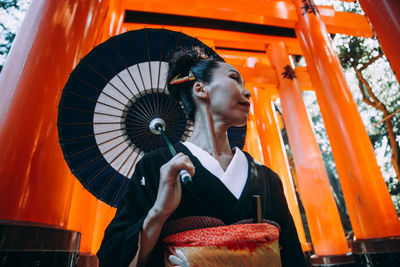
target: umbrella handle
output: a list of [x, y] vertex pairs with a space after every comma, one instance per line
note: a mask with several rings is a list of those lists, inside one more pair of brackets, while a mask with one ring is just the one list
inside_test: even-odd
[[189, 185], [192, 181], [191, 177], [187, 170], [181, 170], [180, 173], [180, 177], [182, 182], [185, 184]]
[[[170, 151], [173, 157], [176, 155], [177, 155], [177, 153], [175, 149], [169, 139], [165, 133], [163, 128], [161, 124], [156, 124], [155, 127], [155, 129], [159, 131], [166, 144]], [[191, 185], [192, 181], [192, 179], [190, 175], [187, 170], [181, 170], [179, 174], [180, 176], [181, 181], [186, 185]]]

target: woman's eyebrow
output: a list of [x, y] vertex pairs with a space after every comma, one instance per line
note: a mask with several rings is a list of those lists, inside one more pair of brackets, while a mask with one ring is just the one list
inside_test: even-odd
[[237, 71], [233, 69], [230, 69], [232, 70], [228, 70], [235, 73], [241, 78], [243, 82], [243, 87], [245, 84], [245, 82], [243, 78], [238, 71]]

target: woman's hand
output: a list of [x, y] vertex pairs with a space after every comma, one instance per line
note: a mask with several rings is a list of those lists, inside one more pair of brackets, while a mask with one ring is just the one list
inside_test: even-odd
[[170, 215], [179, 205], [181, 198], [181, 186], [179, 176], [179, 172], [182, 170], [187, 170], [192, 177], [194, 176], [194, 167], [188, 156], [184, 155], [183, 153], [179, 153], [160, 168], [160, 176], [159, 187], [155, 203], [147, 215], [143, 223], [143, 228], [140, 234], [139, 243], [139, 250], [129, 266], [144, 266], [148, 256], [154, 247], [160, 235], [160, 233], [165, 222]]
[[153, 208], [157, 213], [165, 215], [167, 217], [177, 208], [180, 202], [181, 198], [181, 185], [179, 177], [179, 172], [186, 169], [193, 178], [195, 171], [193, 164], [190, 160], [188, 156], [184, 155], [183, 153], [179, 153], [169, 161], [165, 164], [161, 166], [160, 171], [160, 176], [159, 187], [156, 200]]

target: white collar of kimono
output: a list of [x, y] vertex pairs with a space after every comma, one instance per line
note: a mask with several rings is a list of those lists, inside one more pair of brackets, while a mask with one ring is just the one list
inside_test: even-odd
[[233, 157], [230, 163], [225, 172], [224, 171], [218, 161], [206, 151], [192, 143], [187, 141], [183, 143], [195, 157], [199, 160], [202, 165], [214, 175], [220, 179], [221, 181], [230, 191], [238, 200], [245, 185], [247, 179], [248, 171], [248, 162], [246, 157], [240, 149], [236, 147], [233, 149], [235, 152]]

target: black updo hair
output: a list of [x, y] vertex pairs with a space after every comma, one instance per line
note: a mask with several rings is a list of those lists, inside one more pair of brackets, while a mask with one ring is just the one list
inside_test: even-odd
[[[195, 82], [198, 81], [208, 84], [212, 81], [213, 71], [218, 67], [218, 62], [222, 62], [221, 60], [209, 56], [199, 47], [197, 46], [190, 49], [183, 48], [183, 49], [174, 53], [170, 58], [167, 78], [168, 90], [171, 96], [176, 100], [182, 103], [185, 112], [190, 120], [194, 121], [196, 107], [194, 102], [192, 89]], [[179, 74], [179, 79], [189, 75], [189, 71], [191, 71], [196, 79], [197, 80], [188, 81], [178, 84], [170, 84], [171, 80]]]

